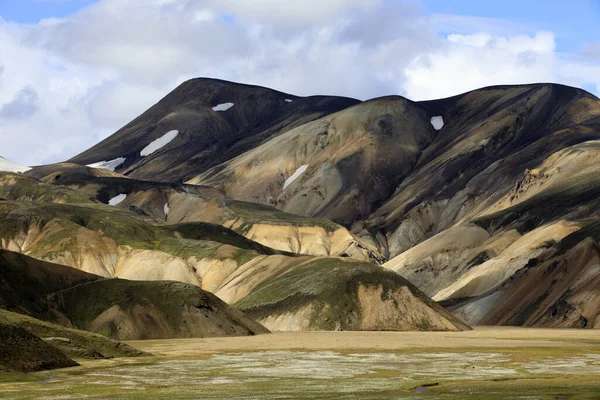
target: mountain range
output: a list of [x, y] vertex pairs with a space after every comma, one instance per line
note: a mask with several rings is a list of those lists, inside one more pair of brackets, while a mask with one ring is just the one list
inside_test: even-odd
[[[262, 333], [271, 330], [463, 330], [474, 324], [585, 328], [600, 328], [600, 173], [600, 100], [583, 90], [555, 84], [538, 84], [488, 87], [445, 99], [417, 102], [396, 95], [364, 101], [332, 96], [300, 97], [261, 87], [203, 78], [187, 81], [113, 135], [66, 162], [27, 168], [0, 158], [0, 233], [0, 247], [4, 249], [0, 273], [0, 308], [55, 324], [95, 332], [116, 339], [180, 337]], [[40, 297], [27, 295], [33, 287]]]

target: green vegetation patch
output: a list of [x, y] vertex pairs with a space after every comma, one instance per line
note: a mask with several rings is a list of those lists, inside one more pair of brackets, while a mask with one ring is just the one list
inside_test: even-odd
[[[273, 224], [303, 226], [320, 226], [328, 232], [333, 232], [340, 228], [339, 225], [329, 220], [301, 216], [284, 212], [269, 206], [253, 203], [243, 202], [230, 200], [226, 204], [232, 212], [238, 217], [248, 223], [259, 223], [264, 222]], [[242, 233], [244, 229], [240, 228]]]
[[[28, 250], [33, 257], [48, 259], [56, 259], [68, 252], [75, 252], [87, 245], [79, 238], [81, 229], [89, 229], [115, 241], [117, 245], [129, 246], [135, 249], [150, 250], [159, 250], [175, 256], [186, 258], [190, 257], [223, 259], [232, 258], [240, 265], [262, 254], [269, 255], [281, 253], [248, 239], [229, 229], [217, 225], [201, 223], [189, 223], [170, 226], [156, 226], [126, 210], [100, 204], [84, 205], [5, 202], [0, 210], [0, 238], [11, 239], [28, 232], [35, 225], [43, 229], [53, 222], [53, 228], [47, 230]], [[229, 251], [229, 256], [218, 256], [218, 251], [225, 243], [239, 249]]]
[[3, 366], [5, 370], [13, 370], [23, 372], [28, 372], [75, 366], [79, 365], [59, 350], [43, 341], [38, 337], [24, 329], [15, 325], [8, 323], [4, 318], [0, 324], [0, 366]]
[[43, 183], [32, 178], [26, 177], [20, 174], [16, 174], [0, 172], [0, 198], [11, 200], [21, 200], [43, 202], [59, 202], [75, 204], [82, 203], [96, 203], [96, 200], [91, 196], [79, 191], [65, 187], [51, 185]]
[[117, 341], [98, 334], [69, 328], [54, 324], [38, 320], [34, 318], [0, 309], [0, 320], [19, 327], [41, 338], [64, 338], [68, 339], [78, 346], [95, 351], [101, 354], [105, 357], [132, 357], [148, 355], [148, 353], [143, 352], [132, 347], [122, 342]]
[[179, 282], [163, 281], [133, 281], [117, 279], [108, 279], [78, 286], [53, 294], [50, 299], [57, 307], [65, 312], [74, 325], [81, 329], [89, 329], [92, 322], [101, 314], [108, 309], [116, 305], [125, 310], [138, 306], [154, 306], [163, 312], [169, 324], [176, 331], [182, 322], [181, 309], [187, 304], [192, 304], [197, 307], [212, 309], [213, 305], [209, 296], [198, 287]]
[[[315, 313], [310, 325], [326, 330], [346, 330], [357, 329], [361, 311], [357, 296], [358, 288], [361, 284], [382, 288], [381, 300], [386, 300], [392, 290], [405, 286], [411, 286], [406, 280], [395, 273], [369, 263], [347, 261], [337, 258], [320, 258], [301, 266], [294, 265], [285, 269], [278, 274], [264, 281], [247, 296], [234, 305], [256, 319], [263, 318], [273, 314], [282, 314], [295, 311], [308, 304], [312, 304], [319, 312]], [[426, 297], [414, 288], [415, 296]]]
[[266, 255], [278, 254], [279, 252], [253, 241], [228, 228], [215, 224], [196, 222], [164, 226], [163, 228], [172, 234], [176, 233], [187, 239], [218, 242], [247, 250], [253, 250]]

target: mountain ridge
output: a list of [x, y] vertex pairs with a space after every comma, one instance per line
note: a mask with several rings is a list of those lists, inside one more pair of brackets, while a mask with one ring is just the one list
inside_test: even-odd
[[[177, 257], [179, 278], [196, 285], [207, 285], [220, 296], [244, 308], [270, 327], [337, 326], [314, 318], [304, 300], [334, 301], [329, 305], [344, 315], [353, 310], [338, 309], [334, 293], [320, 286], [317, 293], [298, 292], [287, 300], [266, 294], [265, 287], [292, 290], [291, 276], [302, 277], [310, 288], [314, 283], [303, 273], [321, 275], [320, 267], [306, 268], [312, 261], [328, 266], [330, 256], [341, 257], [340, 272], [330, 283], [332, 287], [366, 267], [360, 263], [381, 264], [470, 322], [505, 323], [494, 316], [511, 301], [507, 294], [532, 284], [532, 273], [556, 262], [577, 265], [593, 275], [592, 266], [564, 252], [581, 245], [592, 256], [590, 241], [600, 240], [595, 229], [600, 189], [596, 160], [600, 159], [600, 99], [582, 89], [551, 83], [491, 86], [440, 99], [416, 102], [396, 94], [362, 101], [332, 96], [299, 97], [262, 87], [203, 78], [187, 81], [113, 135], [63, 164], [35, 167], [20, 180], [4, 177], [4, 195], [11, 200], [76, 201], [89, 202], [82, 208], [71, 208], [75, 214], [95, 213], [118, 198], [114, 212], [141, 229], [130, 234], [135, 240], [117, 240], [114, 252], [132, 275], [167, 277], [159, 266], [143, 269], [138, 261], [150, 257]], [[521, 305], [531, 314], [511, 317], [511, 323], [580, 327], [580, 316], [588, 327], [597, 325], [593, 298], [586, 295], [590, 288], [572, 283], [580, 268], [556, 277], [561, 282], [547, 299]], [[182, 224], [218, 224], [249, 240], [276, 251], [253, 253], [219, 242], [218, 237], [181, 238], [167, 227]], [[356, 296], [377, 296], [371, 287], [348, 292], [356, 306]], [[370, 326], [359, 312], [345, 327]], [[98, 225], [85, 224], [86, 235], [98, 235]], [[65, 187], [80, 195], [69, 197], [51, 187]], [[565, 322], [539, 316], [545, 313], [559, 313]], [[31, 247], [43, 257], [55, 254], [36, 245]], [[25, 191], [25, 177], [37, 178], [48, 187], [30, 181]], [[376, 269], [377, 280], [386, 281], [387, 275]], [[32, 211], [50, 208], [38, 204]], [[379, 311], [388, 306], [378, 301]]]

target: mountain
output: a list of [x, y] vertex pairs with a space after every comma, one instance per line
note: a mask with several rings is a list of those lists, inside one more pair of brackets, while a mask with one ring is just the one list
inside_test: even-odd
[[0, 218], [6, 222], [0, 233], [2, 247], [104, 276], [148, 280], [178, 280], [210, 291], [272, 329], [467, 329], [467, 325], [438, 307], [435, 301], [469, 323], [564, 327], [599, 327], [598, 285], [584, 283], [588, 278], [595, 283], [599, 216], [600, 100], [583, 90], [556, 84], [537, 84], [487, 87], [445, 99], [417, 102], [396, 95], [363, 101], [329, 96], [299, 97], [264, 88], [208, 79], [196, 79], [186, 82], [112, 136], [65, 163], [36, 167], [20, 175], [6, 173], [0, 180]]
[[367, 101], [291, 130], [239, 156], [205, 172], [191, 179], [189, 183], [215, 186], [223, 189], [227, 195], [237, 200], [251, 201], [274, 206], [284, 211], [300, 215], [330, 219], [348, 227], [355, 221], [367, 217], [390, 196], [411, 170], [419, 155], [436, 136], [436, 131], [429, 120], [430, 116], [424, 108], [400, 96]]
[[58, 324], [40, 320], [20, 313], [12, 312], [0, 309], [0, 316], [5, 324], [11, 325], [20, 328], [41, 339], [75, 360], [96, 359], [106, 359], [122, 357], [133, 357], [148, 356], [149, 354], [134, 348], [124, 343], [99, 334], [66, 327]]
[[[7, 183], [0, 190], [14, 199], [0, 201], [0, 242], [3, 248], [33, 257], [17, 260], [8, 266], [8, 280], [15, 283], [7, 287], [8, 308], [17, 311], [37, 309], [38, 316], [120, 339], [178, 337], [261, 333], [265, 329], [203, 290], [215, 293], [219, 298], [242, 309], [269, 328], [280, 330], [352, 329], [387, 330], [425, 329], [446, 330], [463, 330], [469, 327], [433, 302], [407, 281], [373, 263], [346, 258], [300, 255], [274, 250], [251, 240], [223, 226], [200, 222], [165, 224], [164, 217], [158, 220], [136, 207], [108, 206], [86, 196], [76, 197], [73, 193], [85, 194], [86, 186], [81, 190], [44, 183], [21, 175], [34, 200], [22, 200], [16, 176], [8, 175]], [[286, 287], [273, 292], [262, 289], [272, 281], [305, 274], [303, 280], [307, 286], [293, 296], [296, 300], [289, 304]], [[43, 284], [37, 276], [38, 269], [68, 271], [69, 279], [79, 279], [60, 289], [61, 280], [44, 272]], [[38, 299], [24, 304], [23, 292], [43, 293], [52, 316], [45, 316]], [[40, 266], [37, 259], [68, 266], [73, 268]], [[63, 203], [65, 193], [83, 202], [75, 204]], [[309, 232], [315, 225], [304, 217], [307, 230], [298, 230], [299, 234]], [[404, 316], [391, 319], [377, 319], [384, 313]], [[331, 308], [326, 320], [318, 316], [323, 308]], [[264, 229], [278, 228], [263, 222]], [[24, 263], [24, 267], [15, 269], [11, 265]], [[265, 319], [265, 309], [272, 309]], [[307, 241], [299, 238], [300, 245]]]
[[68, 161], [83, 165], [104, 165], [108, 162], [110, 168], [133, 178], [169, 182], [181, 182], [192, 176], [244, 152], [292, 127], [300, 125], [357, 103], [354, 99], [327, 96], [318, 96], [302, 98], [265, 88], [209, 79], [194, 79], [184, 83], [151, 108], [107, 139]]
[[[375, 260], [382, 262], [383, 258], [377, 249], [354, 236], [346, 228], [327, 220], [292, 215], [274, 208], [254, 203], [231, 200], [212, 187], [145, 181], [128, 178], [106, 170], [63, 164], [56, 164], [34, 168], [24, 176], [0, 175], [0, 196], [10, 200], [30, 199], [56, 203], [63, 203], [65, 196], [71, 196], [70, 203], [98, 203], [109, 204], [111, 200], [122, 197], [122, 201], [115, 205], [169, 224], [193, 223], [197, 222], [219, 224], [263, 245], [277, 250], [314, 255], [342, 256], [346, 255], [363, 260]], [[111, 176], [104, 175], [102, 171], [107, 171]], [[72, 189], [65, 192], [65, 187]]]
[[0, 250], [0, 309], [9, 310], [68, 327], [99, 333], [109, 337], [122, 340], [157, 338], [251, 335], [269, 332], [265, 328], [240, 312], [230, 307], [215, 296], [195, 286], [179, 282], [162, 281], [158, 282], [136, 281], [117, 279], [107, 279], [65, 266], [40, 261], [22, 254]]
[[[295, 265], [278, 265], [264, 260], [256, 264], [245, 266], [215, 293], [231, 302], [238, 308], [273, 330], [379, 330], [392, 331], [415, 330], [442, 331], [470, 330], [469, 326], [434, 302], [401, 276], [369, 263], [331, 258], [307, 260]], [[249, 280], [260, 272], [263, 277], [247, 295], [243, 296]]]

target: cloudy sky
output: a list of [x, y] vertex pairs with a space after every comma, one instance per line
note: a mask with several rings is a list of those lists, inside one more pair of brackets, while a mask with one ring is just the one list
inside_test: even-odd
[[598, 96], [600, 89], [600, 0], [502, 0], [491, 9], [492, 2], [474, 0], [47, 0], [0, 0], [0, 155], [20, 163], [30, 165], [66, 160], [111, 134], [160, 99], [181, 82], [192, 77], [204, 76], [262, 85], [298, 95], [333, 94], [363, 99], [397, 93], [415, 100], [445, 97], [487, 85], [548, 81], [582, 87]]

